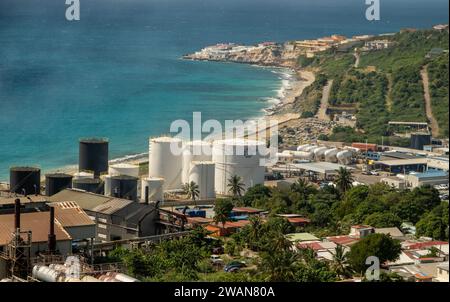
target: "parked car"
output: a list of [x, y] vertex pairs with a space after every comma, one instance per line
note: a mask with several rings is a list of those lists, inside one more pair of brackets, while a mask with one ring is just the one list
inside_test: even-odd
[[370, 171], [370, 174], [375, 176], [379, 176], [379, 172], [377, 171]]
[[231, 272], [236, 271], [246, 266], [245, 262], [241, 261], [233, 261], [229, 263], [224, 267], [224, 271], [227, 272]]
[[223, 259], [219, 258], [221, 257], [217, 255], [211, 255], [210, 259], [213, 264], [218, 265], [222, 265], [223, 263]]

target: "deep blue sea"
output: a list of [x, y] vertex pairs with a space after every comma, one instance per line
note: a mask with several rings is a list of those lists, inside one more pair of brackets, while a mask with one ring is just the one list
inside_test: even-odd
[[257, 43], [263, 41], [279, 41], [319, 37], [336, 33], [350, 36], [355, 34], [395, 32], [404, 27], [426, 28], [438, 23], [448, 23], [448, 0], [381, 0], [381, 22], [368, 22], [365, 18], [365, 0], [81, 0], [81, 21], [68, 23], [65, 18], [65, 0], [0, 0], [0, 180], [8, 180], [8, 168], [13, 165], [36, 165], [46, 170], [77, 163], [79, 137], [97, 136], [110, 138], [110, 158], [148, 151], [148, 137], [168, 132], [171, 121], [178, 119], [191, 119], [193, 111], [201, 111], [204, 119], [245, 119], [261, 115], [268, 98], [275, 96], [281, 85], [280, 75], [268, 69], [242, 65], [185, 61], [179, 59], [182, 55], [219, 42]]

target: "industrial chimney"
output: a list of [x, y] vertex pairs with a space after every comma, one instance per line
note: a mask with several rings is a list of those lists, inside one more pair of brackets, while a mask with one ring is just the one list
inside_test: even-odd
[[145, 188], [145, 204], [149, 205], [147, 204], [149, 204], [149, 188], [147, 185]]
[[50, 254], [54, 253], [56, 249], [56, 239], [54, 227], [54, 207], [50, 207], [50, 228], [48, 238], [48, 250]]
[[14, 215], [15, 219], [14, 229], [16, 232], [19, 228], [20, 231], [20, 216], [21, 214], [20, 209], [21, 205], [20, 200], [18, 197], [17, 199], [15, 199], [15, 217]]

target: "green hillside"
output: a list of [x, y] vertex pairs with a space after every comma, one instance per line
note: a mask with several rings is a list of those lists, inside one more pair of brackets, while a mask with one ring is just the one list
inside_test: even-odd
[[[355, 58], [353, 52], [343, 53], [331, 50], [319, 54], [310, 62], [309, 67], [314, 68], [327, 75], [328, 79], [334, 79], [329, 102], [331, 107], [350, 106], [356, 110], [357, 122], [357, 131], [346, 129], [346, 136], [355, 139], [367, 139], [373, 142], [380, 142], [382, 136], [386, 136], [385, 140], [389, 141], [392, 132], [387, 126], [388, 120], [427, 122], [425, 107], [423, 84], [420, 72], [424, 65], [428, 65], [433, 114], [439, 125], [441, 137], [448, 137], [448, 104], [449, 100], [448, 85], [448, 43], [449, 35], [447, 31], [427, 30], [420, 30], [415, 32], [407, 31], [390, 36], [378, 37], [374, 39], [385, 39], [395, 42], [389, 49], [360, 53], [360, 62], [358, 68], [355, 68]], [[428, 55], [433, 48], [433, 56]]]

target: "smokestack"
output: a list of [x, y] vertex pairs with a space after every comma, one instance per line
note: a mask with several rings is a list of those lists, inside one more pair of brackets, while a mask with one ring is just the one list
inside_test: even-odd
[[18, 229], [20, 229], [20, 218], [21, 212], [20, 208], [21, 206], [20, 199], [16, 198], [18, 199], [15, 199], [15, 222], [14, 227], [15, 225], [15, 232]]
[[149, 205], [147, 204], [149, 204], [149, 188], [147, 185], [145, 188], [145, 204]]
[[50, 229], [48, 237], [48, 249], [50, 253], [51, 253], [55, 252], [56, 248], [56, 238], [54, 228], [54, 207], [50, 207]]

